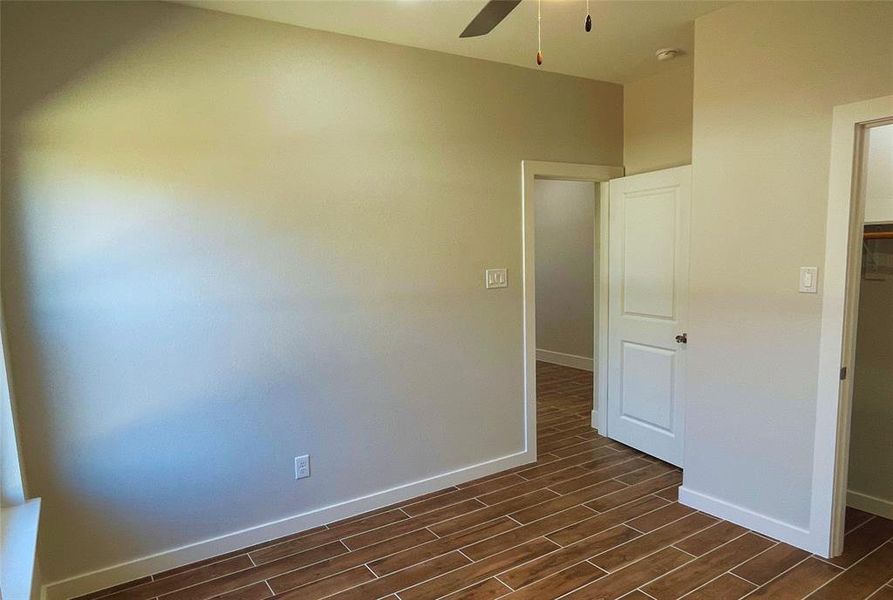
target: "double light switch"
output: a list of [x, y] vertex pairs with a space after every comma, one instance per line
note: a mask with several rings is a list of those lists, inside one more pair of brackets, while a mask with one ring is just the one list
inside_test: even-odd
[[507, 270], [503, 267], [498, 269], [487, 269], [485, 272], [485, 286], [487, 289], [496, 288], [507, 288]]

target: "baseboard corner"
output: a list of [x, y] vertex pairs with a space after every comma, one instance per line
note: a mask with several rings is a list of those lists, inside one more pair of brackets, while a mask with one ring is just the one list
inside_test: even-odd
[[809, 530], [754, 511], [719, 498], [693, 490], [682, 485], [679, 489], [679, 503], [692, 508], [752, 530], [763, 535], [773, 538], [810, 552], [815, 552], [815, 545], [813, 537]]
[[592, 372], [594, 362], [593, 358], [559, 352], [543, 349], [536, 349], [536, 360], [549, 363], [588, 371]]
[[847, 506], [888, 519], [893, 520], [893, 501], [851, 490], [847, 490], [847, 499], [846, 497]]

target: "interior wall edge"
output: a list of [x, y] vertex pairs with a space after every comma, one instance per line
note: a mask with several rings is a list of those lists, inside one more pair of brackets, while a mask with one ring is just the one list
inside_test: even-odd
[[60, 581], [46, 583], [42, 588], [41, 600], [63, 600], [97, 591], [166, 570], [179, 567], [316, 527], [358, 515], [448, 487], [533, 462], [537, 459], [532, 448], [517, 453], [496, 458], [438, 475], [387, 489], [371, 494], [305, 512], [299, 514], [209, 539], [74, 576]]

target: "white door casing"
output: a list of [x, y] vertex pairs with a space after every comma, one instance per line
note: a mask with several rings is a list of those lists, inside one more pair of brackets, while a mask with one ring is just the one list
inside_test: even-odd
[[[598, 219], [598, 238], [597, 247], [599, 248], [596, 295], [598, 307], [594, 319], [596, 329], [593, 350], [598, 363], [597, 385], [595, 386], [592, 422], [601, 424], [606, 410], [600, 410], [606, 403], [606, 385], [607, 361], [602, 358], [607, 353], [599, 349], [607, 347], [607, 285], [607, 266], [602, 258], [604, 249], [607, 245], [607, 213], [608, 181], [623, 174], [623, 167], [569, 163], [523, 160], [522, 165], [522, 213], [523, 251], [522, 255], [524, 380], [525, 412], [525, 452], [534, 461], [536, 457], [536, 348], [535, 213], [534, 189], [537, 178], [573, 181], [591, 181], [599, 184]], [[600, 409], [596, 417], [596, 406]]]
[[686, 332], [688, 312], [689, 218], [691, 191], [691, 166], [685, 166], [611, 180], [610, 185], [610, 207], [608, 385], [607, 436], [674, 465], [682, 466], [683, 445], [684, 388], [686, 344], [676, 339]]
[[824, 274], [822, 292], [822, 321], [819, 350], [817, 401], [810, 520], [806, 541], [800, 546], [824, 557], [838, 556], [843, 550], [852, 390], [852, 378], [840, 379], [840, 369], [845, 366], [852, 372], [859, 291], [864, 208], [861, 196], [862, 174], [862, 139], [865, 127], [889, 121], [893, 115], [893, 95], [837, 106], [833, 110]]

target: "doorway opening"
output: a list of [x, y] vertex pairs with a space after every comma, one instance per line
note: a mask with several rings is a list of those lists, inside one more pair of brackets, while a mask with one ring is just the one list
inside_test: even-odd
[[[528, 451], [551, 453], [559, 442], [584, 442], [548, 429], [556, 427], [559, 405], [539, 406], [547, 427], [537, 430], [537, 386], [543, 402], [551, 402], [557, 390], [562, 389], [564, 406], [576, 417], [561, 427], [560, 432], [573, 431], [573, 437], [600, 435], [681, 468], [684, 400], [683, 388], [686, 339], [688, 248], [688, 213], [691, 169], [687, 166], [624, 177], [621, 168], [524, 161], [523, 166], [524, 229], [524, 340]], [[589, 407], [589, 423], [582, 422]], [[537, 385], [537, 370], [544, 380]], [[542, 447], [535, 446], [538, 432]]]
[[893, 123], [868, 128], [864, 143], [864, 183], [862, 197], [864, 206], [862, 256], [859, 283], [852, 380], [852, 400], [846, 500], [850, 521], [868, 514], [893, 520], [893, 418], [893, 296]]
[[[591, 359], [593, 384], [587, 385], [588, 373], [583, 369], [576, 375], [569, 370], [567, 379], [577, 378], [577, 408], [591, 406], [589, 417], [584, 416], [571, 429], [582, 428], [579, 432], [591, 436], [599, 425], [598, 410], [607, 397], [605, 387], [607, 364], [599, 349], [607, 346], [607, 325], [599, 316], [607, 313], [607, 265], [599, 249], [607, 246], [607, 206], [603, 199], [607, 198], [607, 182], [613, 178], [622, 177], [623, 169], [619, 167], [538, 161], [522, 161], [522, 209], [523, 255], [522, 271], [524, 295], [523, 310], [523, 324], [524, 377], [527, 451], [536, 458], [538, 452], [547, 453], [538, 445], [537, 390], [537, 350], [556, 350], [538, 346], [536, 254], [535, 247], [537, 236], [537, 183], [557, 183], [550, 190], [559, 193], [563, 190], [575, 189], [574, 212], [580, 213], [587, 202], [583, 196], [591, 191], [592, 239], [588, 246], [592, 255], [591, 294], [592, 318], [586, 320], [585, 327], [592, 327], [592, 336], [574, 335], [575, 346], [561, 346], [578, 349], [560, 353], [568, 356], [541, 354], [580, 366], [586, 364], [584, 356], [572, 352], [585, 352], [586, 344], [591, 344]], [[544, 386], [547, 375], [553, 378], [551, 384], [558, 384], [558, 367], [577, 368], [569, 365], [554, 365], [552, 373], [544, 372]], [[551, 433], [547, 428], [552, 426], [544, 415], [543, 438]], [[542, 439], [546, 449], [555, 446], [549, 439]], [[582, 296], [585, 292], [577, 281], [574, 287]], [[589, 230], [585, 225], [578, 223], [578, 233]], [[578, 398], [582, 394], [591, 394], [589, 400]], [[570, 183], [581, 184], [574, 189]], [[586, 439], [574, 440], [583, 443]]]
[[846, 556], [848, 543], [858, 546], [858, 538], [871, 534], [876, 527], [893, 529], [888, 519], [893, 516], [893, 453], [889, 433], [893, 425], [893, 405], [889, 403], [893, 368], [893, 347], [890, 343], [890, 308], [893, 296], [893, 246], [887, 238], [893, 238], [893, 96], [836, 107], [833, 122], [821, 332], [812, 509], [809, 535], [815, 552], [827, 557]]
[[538, 430], [538, 446], [542, 454], [567, 448], [566, 452], [593, 448], [592, 440], [596, 439], [591, 417], [594, 405], [593, 369], [597, 314], [595, 302], [598, 256], [596, 207], [599, 201], [597, 183], [590, 181], [575, 181], [537, 178], [534, 183], [535, 222], [536, 322], [536, 383]]

